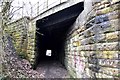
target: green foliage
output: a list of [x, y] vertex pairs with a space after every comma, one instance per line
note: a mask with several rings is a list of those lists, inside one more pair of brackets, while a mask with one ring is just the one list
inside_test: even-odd
[[116, 74], [115, 77], [119, 77], [120, 79], [120, 72], [117, 76]]
[[1, 80], [8, 80], [10, 78], [8, 76], [4, 77], [6, 76], [2, 76], [0, 79]]
[[26, 57], [25, 53], [19, 53], [18, 56], [23, 59], [26, 59]]

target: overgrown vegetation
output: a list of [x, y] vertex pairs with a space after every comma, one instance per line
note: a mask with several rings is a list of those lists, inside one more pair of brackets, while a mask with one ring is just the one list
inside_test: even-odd
[[1, 65], [0, 69], [1, 67], [0, 71], [1, 69], [0, 74], [0, 80], [3, 79], [1, 80], [6, 80], [10, 78], [20, 78], [35, 77], [40, 77], [39, 73], [36, 72], [31, 69], [31, 67], [30, 63], [26, 60], [25, 61], [25, 56], [23, 54], [25, 53], [22, 53], [22, 54], [18, 56], [18, 54], [17, 56], [15, 51], [13, 50], [16, 50], [12, 48], [14, 48], [12, 42], [10, 38], [11, 37], [10, 35], [6, 33], [5, 28], [6, 28], [8, 23], [9, 23], [11, 19], [14, 14], [14, 13], [9, 10], [14, 7], [11, 7], [11, 5], [13, 1], [14, 0], [2, 0], [4, 1], [0, 1], [2, 6], [0, 6], [2, 10], [1, 9], [0, 16], [1, 17], [2, 17], [0, 25], [1, 25], [0, 28], [1, 32], [0, 30], [0, 40], [1, 38], [0, 42], [2, 43], [2, 45], [0, 44], [0, 47], [2, 47], [0, 51], [0, 59], [2, 59], [0, 63], [2, 63], [2, 67]]

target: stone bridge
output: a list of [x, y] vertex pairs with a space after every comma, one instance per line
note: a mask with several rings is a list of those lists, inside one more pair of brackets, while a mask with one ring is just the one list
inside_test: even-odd
[[[8, 24], [8, 26], [5, 30], [11, 35], [15, 48], [19, 55], [29, 60], [35, 69], [40, 60], [46, 59], [47, 60], [51, 60], [51, 59], [60, 61], [66, 68], [69, 72], [72, 77], [77, 78], [108, 78], [119, 77], [120, 75], [120, 71], [119, 67], [120, 61], [120, 38], [119, 34], [120, 30], [120, 6], [120, 0], [110, 0], [112, 1], [106, 0], [64, 0], [59, 4], [55, 5], [54, 7], [50, 8], [36, 16], [31, 18], [27, 17], [27, 16]], [[46, 56], [46, 51], [48, 50], [52, 50], [52, 56], [50, 57]]]

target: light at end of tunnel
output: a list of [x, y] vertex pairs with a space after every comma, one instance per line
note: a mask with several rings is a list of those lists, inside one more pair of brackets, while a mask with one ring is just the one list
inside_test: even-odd
[[51, 56], [52, 54], [51, 55], [52, 51], [51, 50], [47, 50], [46, 52], [46, 56]]

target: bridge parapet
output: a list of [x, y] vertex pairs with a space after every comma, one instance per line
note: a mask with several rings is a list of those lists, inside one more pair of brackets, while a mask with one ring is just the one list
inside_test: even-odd
[[[38, 5], [37, 8], [33, 9], [37, 11], [34, 11], [34, 13], [33, 12], [30, 14], [34, 14], [32, 17], [31, 19], [34, 20], [42, 19], [43, 18], [50, 15], [62, 10], [69, 7], [81, 2], [84, 2], [84, 0], [53, 0], [54, 2], [50, 4], [50, 3], [48, 2], [52, 0], [47, 0], [47, 1], [43, 3], [45, 4]], [[45, 6], [43, 7], [39, 8], [41, 7], [39, 6]], [[36, 3], [39, 4], [39, 2]]]

